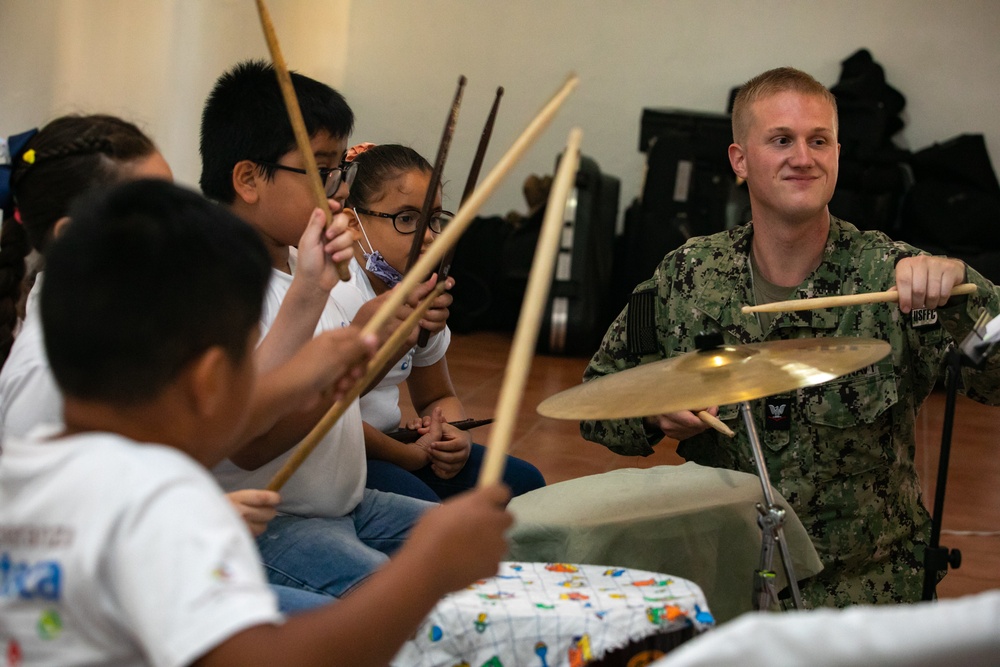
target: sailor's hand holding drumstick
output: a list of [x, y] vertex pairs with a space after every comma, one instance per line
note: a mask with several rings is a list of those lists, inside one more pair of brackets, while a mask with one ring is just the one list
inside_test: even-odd
[[945, 305], [951, 297], [971, 294], [977, 291], [975, 283], [964, 283], [967, 273], [965, 264], [959, 260], [943, 257], [921, 255], [902, 259], [896, 264], [896, 285], [887, 291], [793, 300], [741, 307], [742, 313], [767, 312], [772, 313], [820, 309], [898, 301], [900, 308], [905, 315], [916, 309], [932, 309]]
[[666, 436], [679, 441], [692, 437], [708, 429], [712, 428], [729, 437], [733, 437], [734, 433], [726, 424], [717, 418], [718, 406], [691, 411], [683, 411], [646, 417], [643, 421], [652, 428], [659, 428]]
[[902, 259], [896, 264], [896, 287], [900, 309], [904, 313], [908, 313], [915, 309], [934, 309], [944, 305], [948, 300], [955, 287], [963, 283], [966, 278], [966, 266], [962, 261], [945, 257], [921, 255]]

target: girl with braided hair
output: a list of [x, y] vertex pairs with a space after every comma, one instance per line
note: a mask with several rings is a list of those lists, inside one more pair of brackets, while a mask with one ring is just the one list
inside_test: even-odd
[[[31, 290], [33, 273], [26, 270], [26, 258], [31, 253], [40, 255], [68, 219], [66, 215], [71, 203], [84, 192], [121, 181], [147, 177], [172, 179], [171, 169], [152, 141], [132, 123], [107, 115], [71, 115], [54, 119], [27, 141], [22, 150], [12, 157], [10, 184], [13, 195], [13, 209], [3, 222], [0, 264], [0, 359], [4, 363], [0, 376], [0, 419], [4, 437], [24, 435], [39, 422], [61, 422], [61, 400], [44, 358], [40, 360], [34, 351], [42, 348], [40, 320], [37, 316], [39, 290]], [[32, 261], [34, 270], [40, 270], [41, 261]], [[25, 319], [18, 333], [18, 314]], [[21, 314], [15, 306], [20, 302], [25, 304]], [[41, 363], [47, 372], [36, 372]], [[13, 345], [15, 331], [19, 345]]]
[[[25, 259], [33, 250], [40, 254], [53, 236], [58, 223], [64, 220], [70, 204], [78, 195], [94, 187], [146, 176], [172, 178], [169, 167], [151, 140], [132, 123], [105, 114], [84, 116], [65, 116], [55, 119], [28, 140], [21, 151], [12, 157], [10, 182], [15, 206], [11, 211], [6, 211], [2, 229], [0, 259], [0, 362], [7, 359], [19, 317], [23, 318], [24, 297], [31, 286], [32, 274], [26, 271]], [[26, 272], [28, 281], [22, 288]]]

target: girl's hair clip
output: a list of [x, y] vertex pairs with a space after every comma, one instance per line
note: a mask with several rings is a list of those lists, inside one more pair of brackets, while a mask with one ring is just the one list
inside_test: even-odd
[[[0, 207], [6, 215], [13, 207], [13, 193], [11, 183], [12, 171], [17, 159], [23, 159], [24, 155], [20, 153], [32, 137], [37, 133], [37, 128], [8, 137], [0, 137]], [[34, 151], [31, 151], [32, 157], [28, 164], [33, 163], [35, 158]]]
[[28, 164], [34, 164], [36, 157], [36, 153], [34, 149], [30, 149], [25, 151], [22, 157], [23, 161]]
[[345, 158], [345, 162], [351, 162], [359, 155], [378, 145], [371, 142], [364, 142], [351, 147], [347, 151]]

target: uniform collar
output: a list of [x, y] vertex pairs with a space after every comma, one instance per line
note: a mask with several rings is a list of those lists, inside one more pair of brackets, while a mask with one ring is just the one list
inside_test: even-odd
[[[729, 232], [729, 243], [724, 240], [715, 251], [718, 267], [724, 267], [718, 281], [706, 281], [696, 289], [693, 295], [693, 305], [717, 323], [725, 331], [744, 344], [763, 341], [766, 337], [786, 338], [797, 337], [792, 330], [774, 335], [777, 330], [809, 329], [818, 330], [836, 330], [839, 324], [840, 309], [807, 310], [783, 313], [774, 319], [768, 332], [764, 332], [756, 315], [741, 313], [742, 306], [752, 303], [753, 295], [750, 261], [750, 251], [753, 234], [752, 223], [747, 223]], [[807, 277], [790, 298], [799, 299], [839, 295], [848, 267], [845, 259], [849, 259], [851, 240], [850, 227], [831, 215], [828, 238], [820, 266]], [[723, 292], [718, 289], [719, 284], [732, 286]]]

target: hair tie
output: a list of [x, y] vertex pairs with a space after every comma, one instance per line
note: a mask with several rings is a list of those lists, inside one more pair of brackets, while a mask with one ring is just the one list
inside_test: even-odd
[[348, 149], [345, 157], [345, 161], [350, 162], [354, 160], [359, 155], [369, 150], [377, 145], [377, 144], [370, 142], [364, 142], [351, 147]]
[[[11, 178], [13, 166], [18, 157], [26, 158], [27, 153], [21, 154], [29, 140], [37, 133], [37, 128], [6, 138], [0, 137], [0, 210], [9, 211], [13, 203], [13, 194], [11, 186]], [[29, 164], [34, 163], [35, 153], [32, 149], [30, 161], [26, 160]]]
[[23, 225], [23, 221], [21, 217], [20, 209], [16, 207], [14, 209], [13, 217], [17, 224]]

